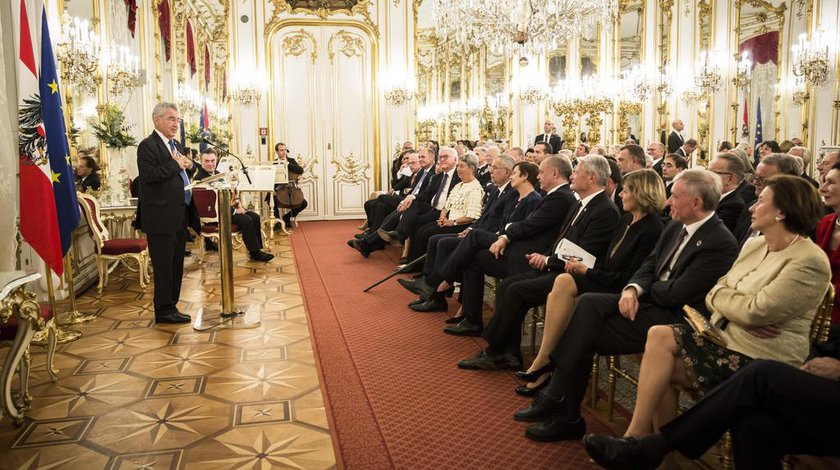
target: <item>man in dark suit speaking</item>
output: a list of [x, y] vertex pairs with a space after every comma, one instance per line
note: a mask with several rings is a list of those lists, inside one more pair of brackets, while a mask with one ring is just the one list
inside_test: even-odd
[[154, 131], [138, 145], [137, 156], [140, 185], [139, 208], [143, 215], [140, 228], [147, 236], [149, 250], [154, 272], [154, 299], [155, 319], [157, 323], [188, 323], [192, 318], [179, 312], [176, 305], [180, 296], [189, 206], [192, 196], [185, 168], [192, 168], [193, 161], [179, 152], [174, 139], [179, 129], [180, 114], [175, 103], [160, 102], [153, 108]]

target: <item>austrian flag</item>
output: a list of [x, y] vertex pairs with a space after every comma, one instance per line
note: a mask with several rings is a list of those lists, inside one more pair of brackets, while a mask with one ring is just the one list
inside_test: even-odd
[[[19, 118], [20, 204], [20, 228], [22, 236], [55, 273], [61, 275], [63, 271], [62, 257], [70, 248], [72, 232], [79, 225], [80, 213], [76, 197], [69, 147], [61, 104], [61, 97], [45, 8], [30, 8], [28, 0], [20, 0], [19, 21], [17, 25]], [[32, 30], [29, 19], [31, 11], [41, 11], [40, 34], [40, 76], [37, 68]]]

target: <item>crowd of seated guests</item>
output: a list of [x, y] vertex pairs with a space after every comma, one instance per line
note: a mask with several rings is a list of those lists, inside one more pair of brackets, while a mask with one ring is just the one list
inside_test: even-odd
[[[447, 299], [460, 284], [460, 307], [442, 331], [455, 336], [481, 336], [488, 344], [477, 355], [457, 361], [458, 368], [476, 370], [513, 370], [524, 383], [514, 390], [534, 401], [513, 414], [514, 420], [530, 423], [524, 435], [536, 441], [578, 440], [587, 432], [581, 409], [594, 354], [614, 355], [643, 353], [634, 415], [624, 437], [587, 435], [583, 442], [594, 461], [608, 468], [657, 468], [674, 449], [691, 458], [699, 458], [728, 429], [732, 429], [736, 463], [745, 468], [779, 468], [779, 457], [785, 453], [838, 454], [836, 426], [818, 425], [814, 430], [790, 408], [840, 418], [836, 400], [840, 375], [840, 300], [835, 300], [829, 340], [819, 351], [835, 358], [811, 358], [810, 329], [830, 283], [840, 288], [840, 165], [836, 151], [817, 161], [818, 181], [809, 178], [810, 153], [797, 141], [766, 141], [756, 146], [723, 142], [705, 169], [691, 166], [697, 142], [689, 138], [672, 153], [659, 141], [643, 147], [631, 142], [619, 147], [580, 144], [572, 151], [537, 142], [525, 152], [501, 144], [461, 141], [437, 152], [431, 144], [420, 150], [427, 156], [424, 176], [420, 158], [403, 161], [405, 181], [390, 196], [391, 213], [368, 219], [366, 230], [348, 243], [366, 257], [389, 242], [409, 242], [406, 263], [427, 255], [414, 276], [397, 280], [416, 297], [407, 307], [417, 312], [449, 312]], [[541, 349], [527, 368], [521, 355], [522, 323], [531, 307], [546, 305]], [[722, 331], [720, 345], [697, 332], [685, 321], [683, 306], [692, 307]], [[498, 279], [494, 311], [486, 325], [483, 316], [485, 276]], [[677, 385], [700, 401], [686, 413], [677, 417]], [[595, 257], [592, 266], [562, 250], [570, 245]], [[417, 189], [423, 175], [429, 186]], [[758, 456], [768, 444], [773, 450]]]

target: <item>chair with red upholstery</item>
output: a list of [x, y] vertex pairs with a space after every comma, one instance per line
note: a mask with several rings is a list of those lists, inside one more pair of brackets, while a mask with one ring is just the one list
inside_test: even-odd
[[[200, 238], [203, 240], [199, 242], [199, 261], [203, 262], [205, 251], [205, 246], [203, 239], [208, 238], [218, 243], [219, 239], [218, 198], [216, 191], [207, 187], [195, 186], [192, 192], [193, 201], [200, 220]], [[231, 224], [233, 248], [236, 249], [243, 245], [240, 228], [237, 225]]]
[[[140, 238], [133, 238], [111, 239], [109, 231], [103, 224], [98, 200], [89, 194], [77, 193], [78, 200], [88, 225], [92, 237], [96, 245], [97, 265], [99, 273], [99, 281], [98, 290], [100, 294], [108, 282], [108, 276], [119, 264], [123, 264], [130, 271], [139, 273], [140, 286], [145, 289], [148, 282], [150, 282], [148, 273], [149, 257], [147, 240]], [[127, 262], [132, 259], [138, 264], [136, 269]]]

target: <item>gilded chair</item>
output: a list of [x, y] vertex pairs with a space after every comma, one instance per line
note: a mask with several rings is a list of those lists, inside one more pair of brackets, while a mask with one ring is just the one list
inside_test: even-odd
[[[199, 261], [203, 263], [205, 251], [204, 239], [210, 239], [218, 243], [219, 241], [219, 235], [218, 196], [216, 191], [209, 188], [197, 186], [193, 188], [192, 195], [194, 204], [199, 217], [200, 224]], [[233, 247], [235, 250], [244, 245], [239, 227], [235, 224], [231, 224], [231, 228]]]
[[[21, 287], [6, 295], [0, 303], [0, 346], [10, 348], [0, 371], [0, 418], [7, 412], [17, 425], [22, 424], [26, 410], [30, 408], [31, 400], [29, 393], [30, 345], [35, 335], [42, 332], [46, 335], [47, 354], [46, 359], [46, 369], [53, 383], [57, 380], [57, 373], [53, 365], [56, 342], [56, 329], [52, 310], [49, 306], [37, 304], [35, 296]], [[11, 393], [15, 373], [19, 373], [19, 389], [16, 394]]]
[[[140, 238], [131, 238], [111, 239], [110, 233], [103, 223], [98, 200], [90, 195], [83, 193], [77, 193], [78, 200], [96, 246], [96, 254], [99, 277], [98, 292], [101, 293], [104, 287], [107, 286], [109, 274], [121, 264], [133, 272], [138, 272], [140, 285], [144, 290], [149, 280], [149, 257], [147, 240]], [[127, 262], [131, 259], [138, 264], [136, 269]]]

